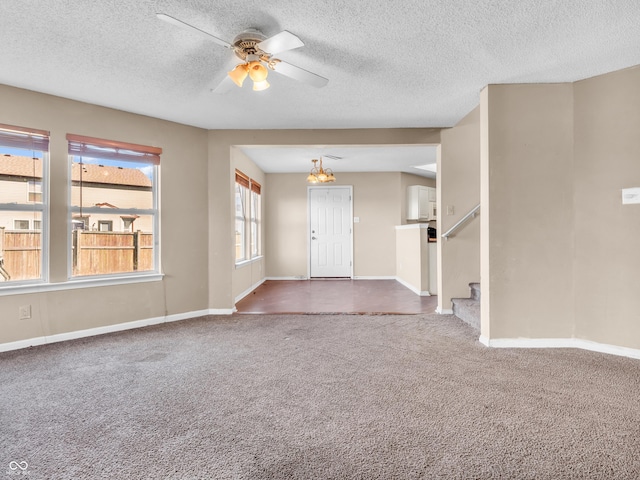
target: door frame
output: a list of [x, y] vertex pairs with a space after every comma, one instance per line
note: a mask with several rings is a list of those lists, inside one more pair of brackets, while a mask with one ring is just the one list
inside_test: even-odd
[[350, 229], [350, 236], [349, 245], [351, 261], [349, 279], [354, 279], [354, 268], [355, 264], [354, 253], [354, 238], [353, 205], [354, 201], [353, 194], [353, 185], [330, 185], [325, 186], [315, 185], [307, 185], [307, 228], [307, 279], [311, 279], [311, 196], [311, 191], [314, 189], [325, 189], [348, 188], [350, 198], [349, 207]]

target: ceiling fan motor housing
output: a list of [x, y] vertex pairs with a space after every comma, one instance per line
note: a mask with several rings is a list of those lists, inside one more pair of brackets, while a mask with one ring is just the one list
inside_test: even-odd
[[248, 29], [235, 37], [233, 41], [234, 52], [241, 60], [247, 60], [248, 55], [256, 55], [259, 57], [267, 54], [255, 46], [267, 38], [266, 36], [256, 29]]

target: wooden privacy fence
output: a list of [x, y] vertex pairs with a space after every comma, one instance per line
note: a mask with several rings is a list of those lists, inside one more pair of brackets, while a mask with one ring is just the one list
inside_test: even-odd
[[153, 269], [153, 234], [140, 232], [105, 232], [74, 230], [72, 243], [73, 259], [73, 275], [91, 275], [151, 270]]
[[0, 230], [0, 272], [1, 280], [21, 280], [39, 278], [41, 275], [40, 265], [41, 253], [41, 233], [38, 231], [6, 231], [3, 226]]
[[[93, 275], [153, 270], [154, 266], [153, 243], [153, 234], [141, 232], [101, 232], [74, 230], [72, 239], [73, 275]], [[41, 278], [41, 231], [7, 231], [0, 226], [0, 281], [6, 280], [10, 281]]]

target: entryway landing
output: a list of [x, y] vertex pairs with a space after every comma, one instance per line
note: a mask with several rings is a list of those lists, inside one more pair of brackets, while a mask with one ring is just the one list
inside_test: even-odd
[[311, 313], [316, 314], [346, 313], [355, 314], [409, 314], [434, 313], [437, 306], [437, 296], [419, 296], [395, 280], [311, 279], [313, 280], [268, 280], [236, 304], [237, 311], [241, 314], [280, 314], [284, 313], [295, 314]]

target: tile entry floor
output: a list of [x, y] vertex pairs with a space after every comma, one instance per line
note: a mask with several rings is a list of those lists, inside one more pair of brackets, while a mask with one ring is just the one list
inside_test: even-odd
[[437, 306], [437, 296], [419, 296], [395, 280], [311, 279], [313, 280], [268, 280], [236, 304], [237, 312], [243, 314], [305, 313], [402, 314], [434, 313]]

